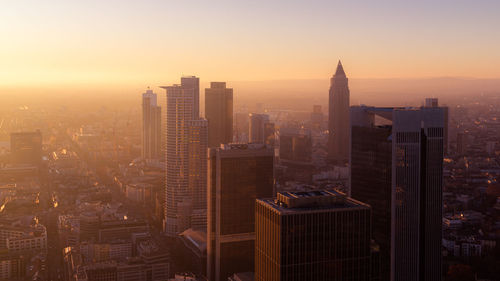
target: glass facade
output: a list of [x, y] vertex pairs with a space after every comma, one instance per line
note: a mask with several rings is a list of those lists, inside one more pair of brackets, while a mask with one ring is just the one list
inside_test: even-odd
[[262, 144], [256, 145], [229, 145], [224, 148], [214, 148], [210, 149], [209, 165], [208, 169], [209, 173], [208, 210], [209, 218], [208, 222], [207, 241], [211, 241], [207, 250], [207, 274], [210, 280], [225, 280], [234, 273], [253, 271], [255, 215], [255, 198], [263, 198], [272, 197], [274, 188], [273, 165], [273, 151]]
[[[443, 156], [446, 114], [443, 108], [437, 107], [405, 108], [379, 108], [362, 106], [358, 107], [354, 106], [351, 110], [351, 156], [350, 195], [354, 198], [370, 204], [373, 211], [373, 235], [380, 248], [381, 280], [408, 281], [432, 280], [437, 281], [441, 280], [442, 195], [443, 175]], [[375, 116], [386, 119], [392, 126], [375, 126]]]
[[226, 82], [211, 82], [211, 87], [206, 89], [205, 90], [205, 116], [209, 123], [208, 138], [208, 147], [217, 147], [221, 144], [231, 143], [233, 138], [233, 89], [226, 87]]
[[318, 206], [316, 201], [311, 206], [300, 208], [287, 208], [280, 204], [276, 204], [274, 200], [257, 200], [256, 207], [255, 281], [290, 281], [313, 280], [318, 281], [325, 280], [370, 280], [370, 245], [371, 229], [370, 206], [350, 199], [345, 199], [349, 202], [344, 205]]
[[351, 130], [351, 172], [350, 176], [351, 182], [350, 189], [352, 198], [356, 199], [368, 204], [372, 207], [372, 232], [373, 238], [380, 247], [380, 274], [382, 280], [390, 280], [390, 258], [391, 236], [391, 208], [392, 164], [392, 153], [391, 126], [369, 127], [353, 126]]

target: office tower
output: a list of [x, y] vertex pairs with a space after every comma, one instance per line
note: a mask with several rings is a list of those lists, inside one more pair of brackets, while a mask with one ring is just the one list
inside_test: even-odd
[[320, 130], [322, 126], [323, 122], [323, 116], [322, 109], [321, 105], [313, 105], [313, 110], [311, 114], [311, 122], [312, 128], [317, 129], [315, 130]]
[[[350, 196], [371, 205], [373, 213], [373, 237], [380, 246], [382, 280], [391, 280], [395, 281], [406, 280], [441, 280], [441, 228], [442, 208], [444, 111], [440, 107], [404, 108], [379, 108], [362, 106], [351, 108], [351, 146], [350, 169]], [[375, 116], [385, 119], [390, 125], [376, 125]]]
[[264, 144], [226, 144], [218, 148], [211, 148], [209, 152], [208, 181], [208, 195], [207, 268], [207, 273], [209, 280], [224, 281], [234, 273], [253, 271], [254, 267], [255, 211], [255, 198], [268, 198], [274, 196], [273, 162], [274, 158], [272, 149], [267, 148]]
[[198, 83], [198, 77], [184, 77], [180, 80], [185, 84], [161, 87], [166, 89], [167, 106], [166, 111], [166, 172], [165, 213], [164, 228], [167, 235], [174, 236], [190, 227], [192, 210], [205, 207], [197, 205], [204, 199], [199, 193], [203, 185], [204, 178], [206, 177], [203, 158], [207, 158], [202, 152], [207, 146], [206, 134], [206, 121], [200, 120], [195, 108]]
[[342, 163], [348, 160], [349, 156], [349, 116], [350, 94], [348, 86], [348, 78], [347, 78], [341, 63], [339, 60], [336, 72], [331, 79], [331, 84], [329, 92], [329, 123], [328, 156], [328, 160], [332, 162]]
[[40, 131], [36, 131], [34, 132], [21, 132], [11, 133], [10, 137], [11, 143], [11, 162], [15, 164], [23, 164], [38, 165], [41, 163], [42, 155], [42, 136]]
[[426, 98], [425, 101], [425, 107], [439, 107], [443, 109], [444, 113], [444, 136], [443, 134], [444, 140], [444, 153], [445, 155], [449, 153], [448, 149], [449, 147], [449, 119], [449, 108], [446, 106], [439, 106], [439, 103], [438, 98]]
[[305, 192], [290, 192], [278, 193], [277, 199], [258, 199], [256, 204], [255, 281], [313, 280], [317, 281], [346, 280], [370, 280], [370, 242], [371, 236], [370, 215], [370, 206], [347, 197], [342, 193], [331, 190], [320, 190]]
[[[370, 123], [365, 126], [357, 126], [358, 122], [356, 118], [363, 117], [368, 118], [374, 118], [372, 114], [365, 113], [363, 108], [355, 107], [351, 107], [351, 120], [352, 124], [351, 135], [351, 142], [352, 144], [350, 162], [350, 196], [368, 204], [372, 207], [372, 236], [380, 247], [380, 258], [381, 280], [390, 280], [391, 215], [392, 173], [392, 126], [384, 125], [377, 125]], [[392, 115], [392, 108], [387, 108], [385, 114]], [[384, 113], [383, 108], [378, 108], [379, 115]], [[360, 114], [355, 110], [361, 110]], [[369, 121], [374, 122], [374, 119]]]
[[211, 82], [211, 87], [206, 89], [205, 90], [205, 116], [208, 121], [208, 147], [217, 147], [221, 144], [232, 143], [233, 137], [233, 88], [226, 88], [226, 82]]
[[[208, 128], [208, 122], [204, 118], [199, 120], [194, 120], [189, 122], [189, 144], [188, 148], [189, 162], [189, 181], [190, 195], [193, 205], [192, 209], [199, 219], [206, 221], [206, 209], [207, 177], [207, 150]], [[191, 221], [192, 222], [194, 218], [192, 216]]]
[[270, 122], [269, 121], [269, 116], [265, 114], [250, 113], [249, 116], [249, 142], [252, 143], [265, 143], [266, 139], [266, 135], [265, 128], [265, 124]]
[[199, 118], [200, 117], [199, 110], [199, 94], [200, 96], [199, 89], [199, 78], [194, 76], [183, 76], [185, 77], [181, 77], [181, 84], [182, 88], [189, 89], [193, 89], [193, 108], [192, 106], [193, 118], [191, 119], [195, 120]]
[[158, 159], [162, 157], [161, 152], [161, 107], [157, 105], [157, 96], [152, 90], [148, 89], [145, 93], [142, 94], [142, 116], [143, 120], [142, 145], [142, 157], [145, 159]]
[[279, 140], [280, 144], [279, 149], [279, 157], [282, 162], [301, 163], [307, 163], [311, 162], [312, 158], [312, 148], [311, 131], [307, 129], [285, 128], [281, 128], [279, 132]]

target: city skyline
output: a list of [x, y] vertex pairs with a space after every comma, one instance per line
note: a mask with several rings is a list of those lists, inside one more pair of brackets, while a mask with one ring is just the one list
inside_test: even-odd
[[499, 281], [500, 273], [500, 67], [499, 0], [372, 0], [178, 1], [153, 0], [63, 1], [19, 0], [5, 3], [0, 10], [0, 39], [0, 112], [0, 280], [73, 281], [401, 281]]

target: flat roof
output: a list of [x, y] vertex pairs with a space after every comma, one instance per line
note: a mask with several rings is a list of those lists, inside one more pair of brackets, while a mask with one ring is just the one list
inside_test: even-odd
[[339, 191], [331, 189], [325, 190], [302, 191], [280, 192], [278, 193], [277, 198], [267, 199], [257, 199], [258, 202], [281, 214], [305, 213], [331, 211], [339, 211], [349, 209], [370, 209], [369, 205], [346, 196], [345, 194]]

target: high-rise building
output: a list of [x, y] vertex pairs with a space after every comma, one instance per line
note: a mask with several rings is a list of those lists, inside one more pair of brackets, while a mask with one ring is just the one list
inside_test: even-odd
[[329, 131], [328, 148], [328, 160], [332, 162], [342, 163], [347, 161], [349, 157], [349, 117], [350, 95], [347, 78], [342, 65], [339, 60], [336, 72], [331, 79], [331, 83], [329, 93], [329, 119], [328, 127]]
[[194, 209], [203, 209], [204, 196], [206, 172], [206, 156], [203, 152], [207, 146], [207, 127], [206, 120], [200, 120], [195, 104], [200, 100], [197, 96], [199, 91], [199, 79], [195, 77], [182, 77], [181, 85], [165, 86], [167, 103], [166, 112], [166, 174], [165, 213], [164, 228], [167, 235], [174, 236], [190, 227], [191, 219], [191, 214]]
[[152, 90], [148, 89], [145, 93], [142, 94], [142, 112], [143, 128], [142, 135], [142, 157], [145, 159], [158, 159], [162, 157], [161, 152], [161, 107], [157, 105], [157, 95]]
[[444, 113], [444, 136], [443, 134], [444, 140], [444, 150], [443, 150], [445, 155], [449, 153], [448, 149], [449, 147], [449, 108], [446, 106], [439, 106], [439, 103], [438, 98], [426, 98], [425, 101], [425, 107], [439, 107], [443, 109]]
[[21, 132], [11, 133], [10, 137], [11, 143], [11, 159], [12, 163], [18, 164], [22, 164], [39, 165], [42, 159], [42, 135], [40, 131], [36, 131], [34, 132]]
[[[392, 126], [388, 125], [376, 125], [372, 123], [360, 126], [356, 118], [361, 117], [370, 118], [374, 116], [362, 112], [358, 114], [354, 111], [361, 108], [356, 107], [351, 107], [351, 122], [353, 123], [351, 131], [351, 140], [352, 146], [350, 160], [350, 196], [368, 204], [372, 207], [372, 236], [380, 247], [380, 258], [381, 280], [390, 280], [391, 214], [392, 174]], [[386, 114], [392, 114], [392, 108], [388, 108]], [[379, 115], [383, 113], [383, 108], [378, 108]]]
[[200, 93], [199, 88], [199, 78], [194, 76], [183, 76], [185, 77], [181, 77], [181, 84], [182, 88], [189, 89], [193, 89], [193, 105], [192, 109], [193, 117], [192, 119], [195, 120], [199, 118], [200, 117], [199, 108], [199, 97]]
[[344, 280], [370, 280], [371, 265], [370, 260], [371, 253], [370, 248], [371, 235], [370, 216], [370, 206], [347, 197], [342, 193], [331, 190], [320, 190], [304, 192], [279, 192], [276, 199], [258, 199], [256, 204], [255, 281], [313, 280], [317, 281]]
[[[195, 120], [189, 122], [189, 144], [188, 148], [189, 162], [189, 181], [190, 195], [192, 202], [192, 208], [199, 218], [202, 213], [205, 221], [206, 221], [206, 211], [207, 201], [206, 197], [207, 191], [207, 154], [208, 122], [205, 119]], [[190, 221], [194, 221], [192, 217]]]
[[274, 159], [272, 149], [268, 148], [263, 144], [227, 144], [217, 148], [211, 148], [209, 154], [208, 179], [208, 189], [207, 258], [207, 273], [209, 280], [224, 281], [234, 273], [254, 271], [255, 210], [255, 198], [268, 198], [273, 197], [274, 193], [273, 163]]
[[312, 159], [312, 148], [311, 131], [308, 129], [286, 128], [280, 128], [279, 135], [279, 140], [280, 144], [279, 149], [279, 157], [282, 162], [301, 163], [310, 163]]
[[[371, 205], [373, 213], [373, 237], [380, 247], [381, 270], [382, 280], [398, 281], [403, 280], [441, 280], [441, 227], [442, 209], [444, 110], [438, 107], [406, 108], [379, 108], [363, 106], [359, 107], [351, 107], [351, 145], [350, 170], [350, 196]], [[389, 124], [377, 125], [375, 116], [385, 119]]]
[[270, 137], [269, 134], [269, 130], [266, 130], [266, 126], [269, 122], [269, 116], [265, 114], [250, 113], [249, 116], [249, 142], [252, 143], [265, 143], [268, 137]]
[[208, 147], [217, 147], [222, 144], [232, 143], [233, 137], [233, 88], [226, 88], [226, 82], [211, 82], [211, 87], [206, 89], [205, 90], [205, 116], [208, 121]]

